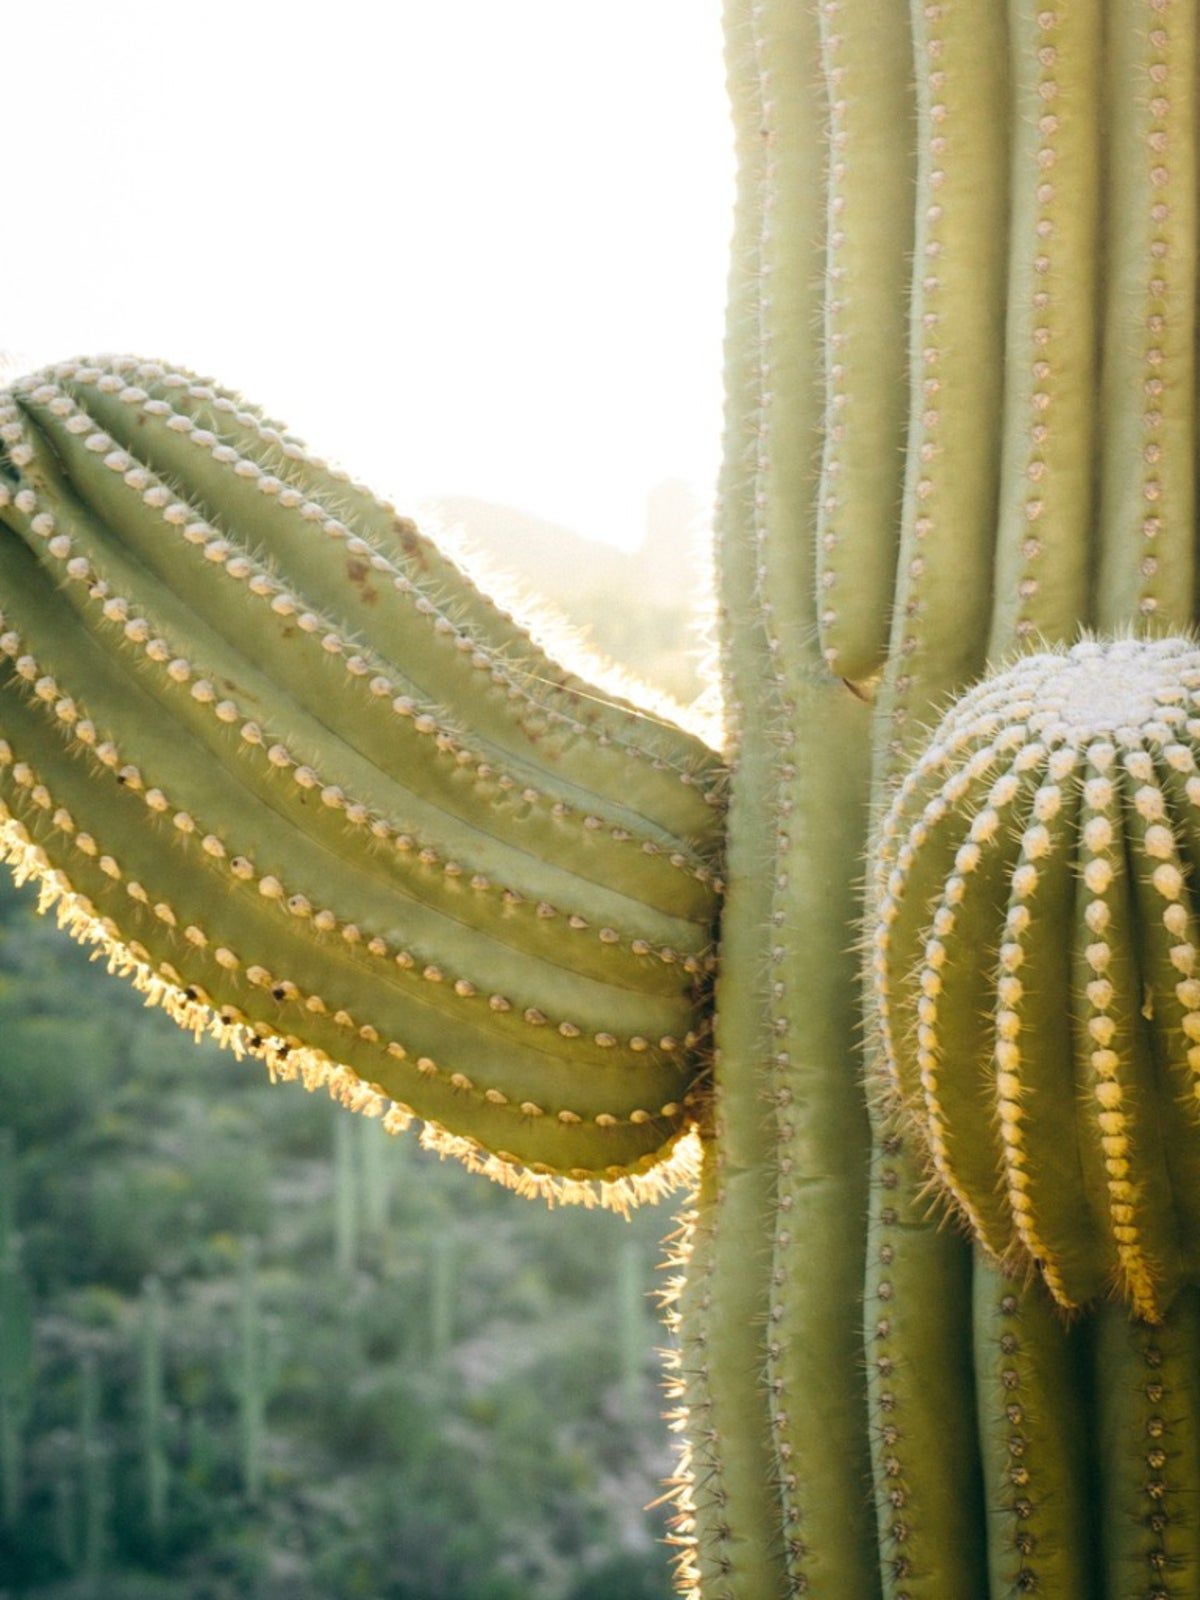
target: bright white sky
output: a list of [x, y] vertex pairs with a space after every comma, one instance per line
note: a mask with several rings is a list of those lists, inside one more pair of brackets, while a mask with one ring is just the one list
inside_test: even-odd
[[14, 6], [5, 17], [4, 109], [14, 158], [6, 162], [5, 347], [25, 365], [92, 350], [128, 350], [175, 359], [237, 386], [406, 508], [441, 494], [468, 494], [517, 506], [588, 536], [636, 545], [648, 488], [667, 477], [684, 477], [709, 506], [718, 462], [722, 301], [732, 193], [732, 158], [724, 95], [718, 0], [396, 0], [392, 3], [205, 0], [202, 6], [135, 0], [88, 3]]

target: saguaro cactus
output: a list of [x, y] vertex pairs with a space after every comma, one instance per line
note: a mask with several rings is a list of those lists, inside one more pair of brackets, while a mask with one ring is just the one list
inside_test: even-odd
[[554, 665], [406, 522], [236, 397], [191, 373], [128, 358], [63, 363], [15, 386], [0, 406], [0, 777], [6, 853], [70, 925], [180, 1019], [397, 1125], [417, 1116], [440, 1147], [528, 1193], [626, 1207], [700, 1174], [677, 1238], [675, 1418], [687, 1442], [677, 1484], [680, 1583], [711, 1600], [964, 1600], [1017, 1593], [1156, 1600], [1200, 1591], [1200, 1370], [1197, 864], [1195, 476], [1196, 0], [915, 0], [911, 11], [875, 0], [727, 0], [728, 62], [740, 171], [730, 290], [719, 560], [727, 742], [722, 754]]

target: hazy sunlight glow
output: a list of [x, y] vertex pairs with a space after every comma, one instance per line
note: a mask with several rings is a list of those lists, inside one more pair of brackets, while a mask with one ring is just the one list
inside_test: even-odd
[[209, 0], [202, 9], [119, 0], [112, 6], [19, 7], [6, 19], [8, 52], [29, 65], [6, 85], [13, 124], [30, 130], [23, 160], [9, 167], [9, 205], [25, 243], [7, 259], [8, 351], [22, 367], [89, 350], [130, 350], [188, 364], [243, 389], [407, 510], [440, 495], [465, 495], [516, 506], [586, 536], [632, 546], [641, 540], [647, 490], [669, 476], [687, 480], [705, 507], [713, 497], [720, 423], [720, 327], [733, 175], [716, 0], [613, 0], [599, 11], [558, 0], [461, 0], [325, 6]]

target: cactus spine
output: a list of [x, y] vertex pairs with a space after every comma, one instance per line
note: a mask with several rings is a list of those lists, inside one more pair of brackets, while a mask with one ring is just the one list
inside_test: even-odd
[[1196, 0], [915, 0], [910, 10], [869, 0], [726, 0], [728, 66], [740, 171], [730, 282], [719, 557], [727, 742], [724, 765], [697, 741], [552, 664], [404, 521], [237, 398], [192, 374], [130, 359], [64, 363], [16, 386], [0, 406], [0, 790], [6, 854], [71, 925], [180, 1019], [396, 1125], [418, 1116], [430, 1141], [528, 1193], [625, 1208], [700, 1173], [675, 1245], [673, 1421], [687, 1440], [676, 1489], [680, 1582], [709, 1600], [950, 1600], [1021, 1593], [1169, 1600], [1200, 1587], [1200, 1289], [1197, 1285], [1196, 906], [1195, 619]]

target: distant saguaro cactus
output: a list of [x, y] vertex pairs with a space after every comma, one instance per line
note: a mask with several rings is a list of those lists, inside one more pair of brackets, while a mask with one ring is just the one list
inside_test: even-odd
[[0, 1129], [0, 1520], [6, 1528], [16, 1529], [22, 1512], [24, 1495], [25, 1431], [34, 1400], [34, 1324], [32, 1294], [21, 1263], [17, 1221], [17, 1172], [15, 1140], [10, 1129]]
[[1196, 0], [915, 0], [912, 9], [866, 0], [727, 0], [728, 61], [740, 170], [730, 286], [718, 561], [727, 740], [721, 753], [558, 667], [399, 516], [232, 394], [186, 371], [129, 358], [66, 362], [15, 385], [0, 405], [0, 777], [5, 853], [69, 926], [180, 1020], [397, 1126], [420, 1117], [430, 1142], [528, 1194], [629, 1207], [700, 1177], [676, 1242], [674, 1420], [687, 1441], [676, 1488], [680, 1583], [709, 1600], [972, 1600], [1017, 1594], [1157, 1600], [1200, 1593], [1200, 787], [1196, 591]]
[[148, 1277], [142, 1287], [139, 1345], [140, 1434], [146, 1523], [152, 1537], [160, 1539], [167, 1525], [170, 1472], [166, 1446], [164, 1331], [166, 1316], [165, 1294], [159, 1278]]

